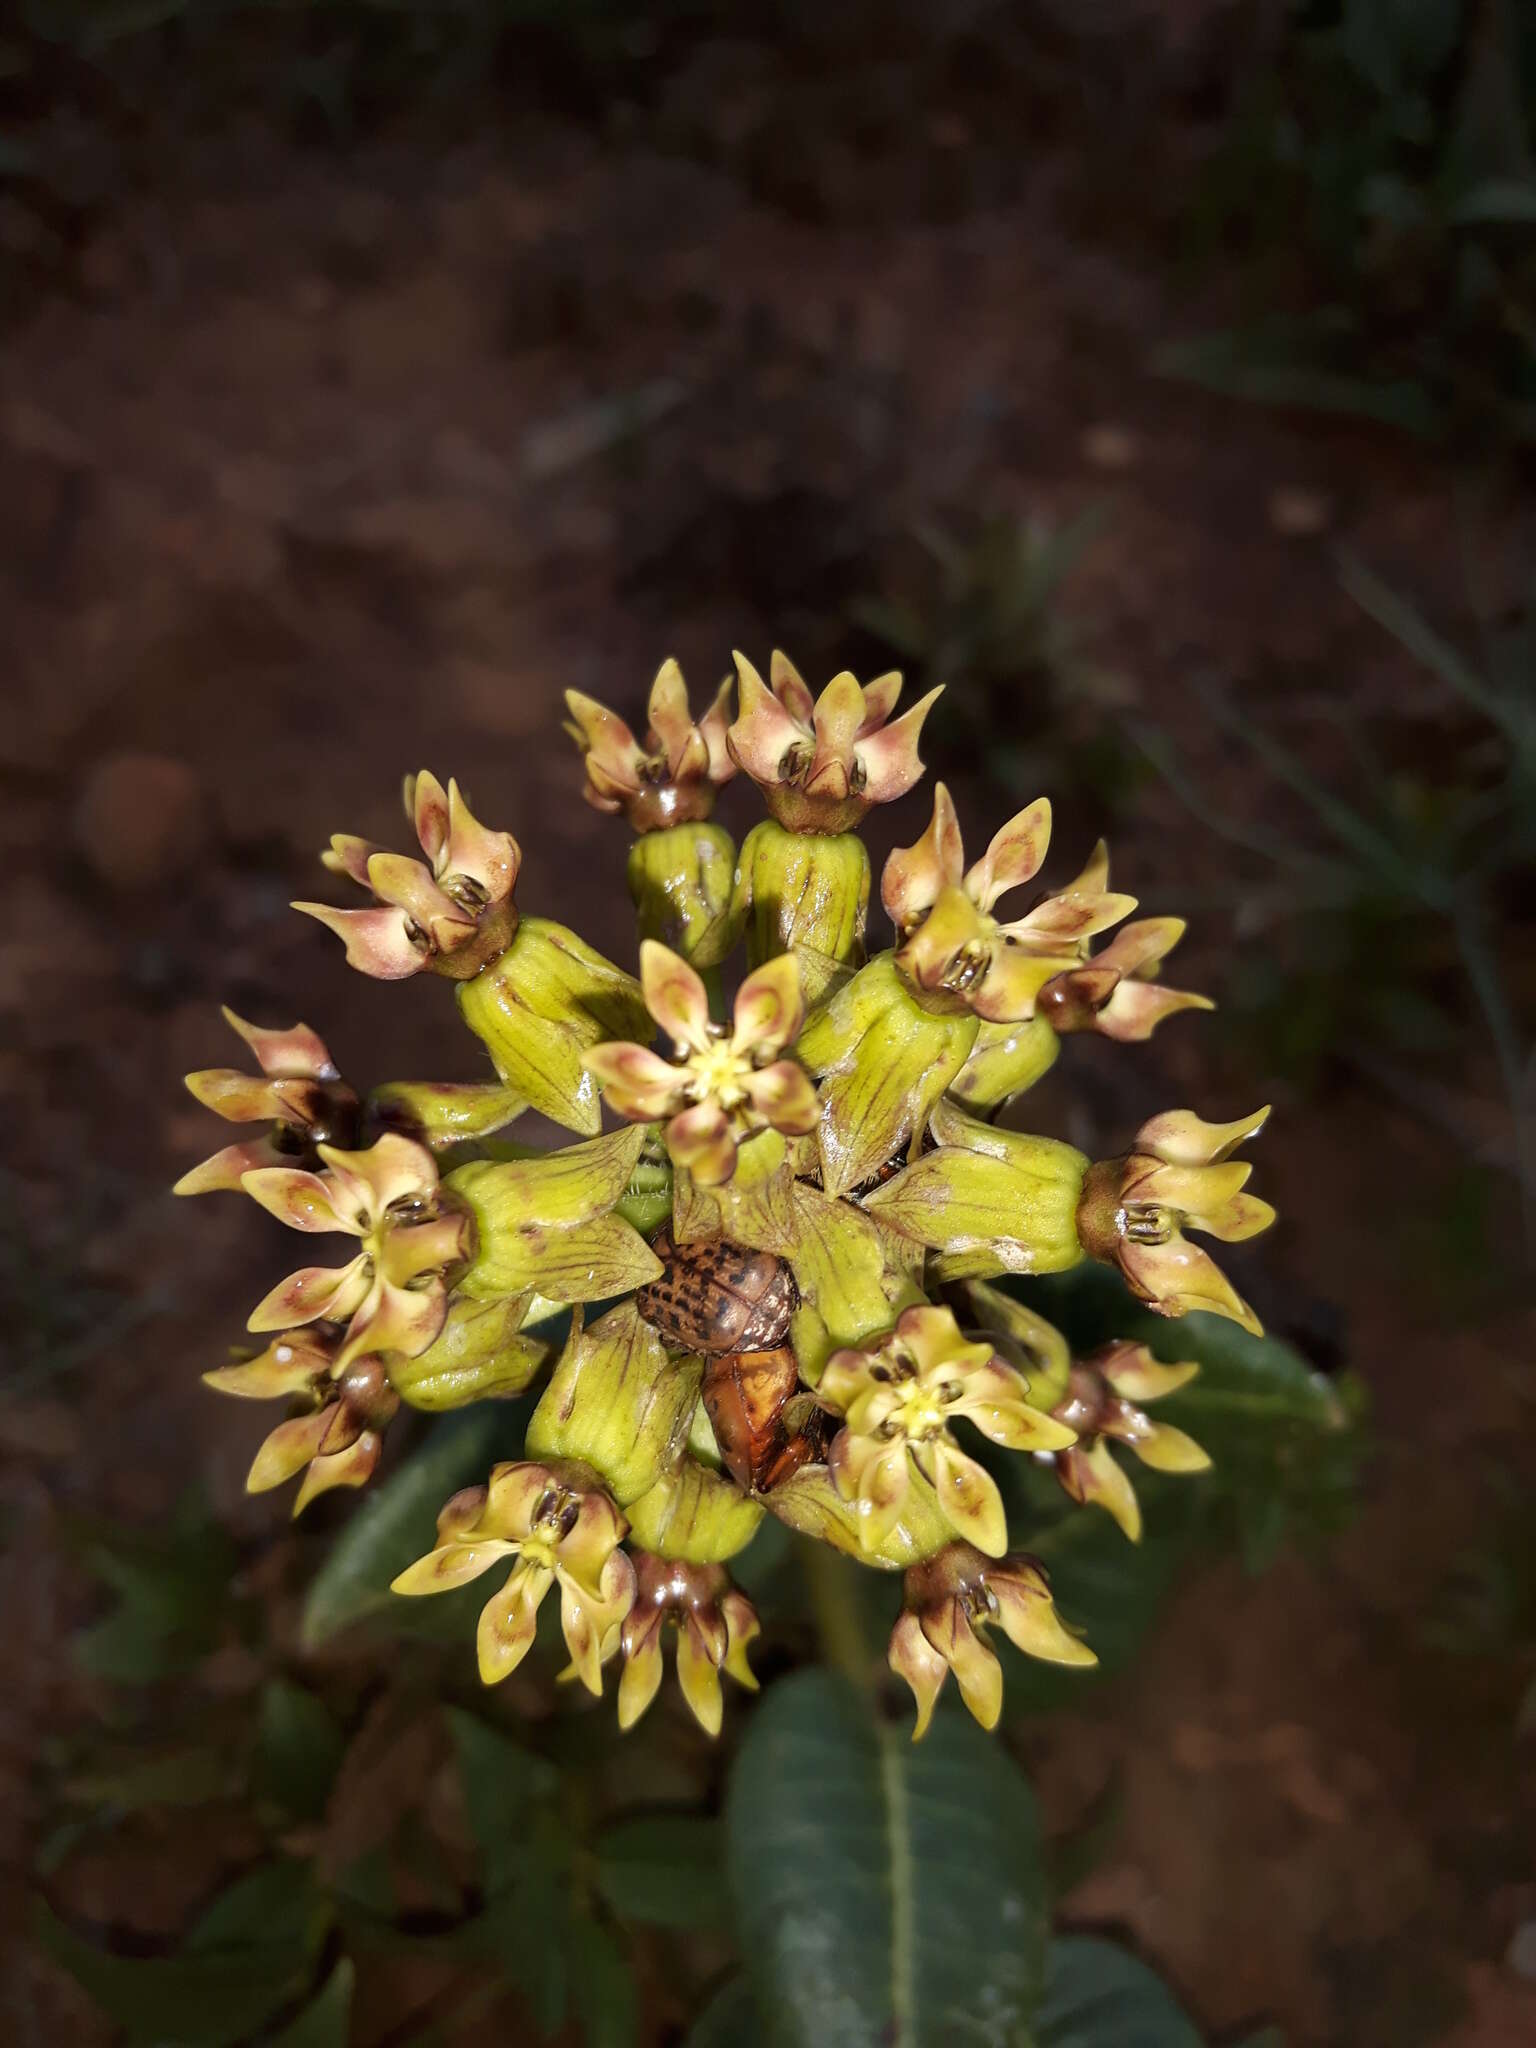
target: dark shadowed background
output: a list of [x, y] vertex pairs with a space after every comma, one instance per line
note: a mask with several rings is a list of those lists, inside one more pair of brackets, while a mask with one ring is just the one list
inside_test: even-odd
[[[0, 1079], [10, 1101], [0, 1195], [6, 1389], [0, 1401], [0, 1892], [7, 1929], [0, 2034], [17, 2045], [118, 2039], [96, 2004], [25, 1936], [33, 1899], [144, 1952], [166, 1947], [216, 1885], [273, 1842], [334, 1872], [387, 1845], [405, 1913], [440, 1912], [464, 1815], [430, 1688], [474, 1702], [467, 1646], [381, 1676], [377, 1647], [310, 1654], [295, 1635], [302, 1586], [355, 1503], [328, 1497], [293, 1534], [282, 1501], [243, 1496], [252, 1414], [203, 1390], [284, 1250], [231, 1196], [179, 1205], [166, 1190], [216, 1139], [179, 1077], [235, 1056], [217, 1009], [320, 1028], [349, 1078], [480, 1071], [439, 984], [368, 985], [288, 900], [327, 891], [314, 856], [333, 829], [396, 842], [402, 772], [452, 773], [525, 850], [520, 899], [631, 962], [622, 827], [587, 808], [559, 697], [573, 685], [636, 717], [659, 660], [675, 653], [696, 690], [782, 644], [817, 685], [839, 666], [949, 684], [925, 740], [979, 834], [1045, 791], [1063, 864], [1109, 834], [1118, 886], [1191, 922], [1177, 978], [1220, 1002], [1131, 1050], [1078, 1041], [1041, 1091], [1037, 1123], [1110, 1151], [1165, 1102], [1226, 1118], [1273, 1099], [1258, 1181], [1283, 1222], [1236, 1264], [1264, 1319], [1368, 1411], [1353, 1508], [1186, 1570], [1133, 1667], [1010, 1730], [1055, 1833], [1094, 1848], [1062, 1883], [1067, 1923], [1117, 1929], [1170, 1978], [1214, 2040], [1272, 2023], [1291, 2048], [1504, 2048], [1536, 2039], [1536, 1474], [1530, 1293], [1536, 678], [1529, 486], [1536, 417], [1536, 35], [1517, 0], [1118, 0], [764, 7], [546, 0], [32, 3], [0, 35], [0, 627], [6, 657]], [[515, 1979], [423, 1939], [358, 1957], [355, 2042], [540, 2039]], [[346, 1729], [346, 1760], [321, 1798], [267, 1785], [275, 1675]], [[644, 2041], [677, 2040], [721, 1937], [634, 1939]], [[680, 1723], [633, 1768], [707, 1792], [719, 1770]], [[877, 852], [925, 822], [922, 791], [871, 834]], [[617, 1749], [607, 1714], [583, 1719], [588, 1751]], [[723, 816], [744, 829], [754, 793], [733, 787]]]

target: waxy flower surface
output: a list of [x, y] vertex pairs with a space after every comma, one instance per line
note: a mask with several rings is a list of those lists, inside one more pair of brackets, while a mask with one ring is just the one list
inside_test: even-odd
[[335, 1487], [362, 1487], [373, 1474], [382, 1451], [385, 1430], [399, 1408], [399, 1399], [378, 1356], [364, 1356], [343, 1370], [339, 1363], [343, 1333], [334, 1326], [321, 1324], [282, 1332], [257, 1357], [204, 1373], [204, 1382], [218, 1391], [246, 1398], [266, 1399], [283, 1397], [302, 1403], [305, 1409], [277, 1426], [261, 1445], [245, 1483], [249, 1492], [278, 1487], [303, 1469], [305, 1476], [292, 1507], [295, 1517], [318, 1495]]
[[248, 1045], [261, 1071], [260, 1079], [231, 1068], [206, 1069], [185, 1076], [185, 1085], [198, 1101], [231, 1123], [269, 1123], [267, 1135], [228, 1145], [180, 1178], [173, 1191], [180, 1195], [240, 1189], [244, 1172], [268, 1165], [316, 1163], [314, 1149], [320, 1142], [351, 1142], [359, 1110], [358, 1098], [342, 1079], [320, 1036], [302, 1023], [283, 1030], [250, 1025], [226, 1006], [223, 1017]]
[[1083, 1505], [1098, 1505], [1108, 1512], [1131, 1541], [1139, 1541], [1142, 1530], [1141, 1510], [1132, 1481], [1110, 1451], [1112, 1441], [1130, 1450], [1149, 1468], [1169, 1473], [1192, 1473], [1208, 1469], [1211, 1461], [1204, 1449], [1182, 1430], [1148, 1417], [1141, 1405], [1177, 1391], [1199, 1373], [1196, 1363], [1163, 1364], [1144, 1346], [1121, 1340], [1070, 1366], [1066, 1393], [1051, 1412], [1075, 1432], [1077, 1441], [1054, 1454], [1057, 1474], [1068, 1496]]
[[708, 1735], [718, 1735], [723, 1721], [722, 1670], [751, 1692], [759, 1687], [746, 1659], [747, 1646], [760, 1632], [753, 1605], [732, 1584], [723, 1566], [690, 1564], [640, 1551], [635, 1556], [637, 1595], [621, 1630], [623, 1669], [617, 1693], [620, 1728], [632, 1727], [652, 1703], [663, 1679], [663, 1634], [674, 1633], [678, 1682], [691, 1713]]
[[705, 714], [694, 722], [682, 673], [675, 661], [667, 661], [658, 672], [650, 694], [647, 726], [642, 743], [622, 717], [575, 689], [564, 693], [570, 719], [567, 728], [584, 755], [586, 800], [602, 812], [624, 815], [634, 831], [642, 833], [709, 818], [716, 789], [736, 774], [736, 763], [725, 744], [730, 681], [723, 682]]
[[717, 1186], [731, 1179], [741, 1142], [766, 1129], [799, 1136], [814, 1130], [819, 1112], [815, 1089], [799, 1063], [779, 1056], [799, 1032], [803, 1016], [797, 965], [785, 954], [749, 974], [737, 994], [730, 1030], [711, 1021], [706, 985], [684, 959], [653, 940], [641, 947], [641, 981], [650, 1015], [675, 1046], [671, 1062], [635, 1043], [607, 1043], [584, 1056], [614, 1113], [635, 1121], [667, 1120], [663, 1137], [674, 1165], [686, 1168], [701, 1186]]
[[1083, 965], [1067, 969], [1043, 984], [1036, 997], [1035, 1010], [1059, 1033], [1089, 1031], [1125, 1043], [1145, 1041], [1166, 1017], [1191, 1009], [1209, 1010], [1215, 1007], [1207, 996], [1166, 987], [1156, 977], [1165, 958], [1178, 943], [1187, 927], [1181, 918], [1165, 917], [1133, 921], [1121, 928], [1107, 946], [1090, 954]]

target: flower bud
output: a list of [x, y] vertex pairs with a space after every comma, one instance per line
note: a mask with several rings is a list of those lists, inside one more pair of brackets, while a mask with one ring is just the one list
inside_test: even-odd
[[929, 1127], [938, 1144], [863, 1199], [867, 1211], [896, 1231], [939, 1255], [933, 1269], [942, 1280], [1063, 1270], [1083, 1256], [1075, 1221], [1087, 1166], [1085, 1156], [1060, 1141], [1008, 1130], [968, 1117], [951, 1102], [941, 1101], [934, 1110]]
[[635, 1127], [602, 1136], [551, 1153], [510, 1161], [474, 1161], [448, 1175], [447, 1186], [474, 1218], [478, 1248], [458, 1281], [458, 1291], [480, 1301], [539, 1293], [553, 1302], [600, 1301], [656, 1279], [661, 1265], [634, 1227], [616, 1212], [642, 1152], [646, 1133]]
[[702, 970], [717, 966], [731, 952], [739, 934], [739, 917], [735, 904], [736, 852], [731, 836], [719, 825], [699, 822], [643, 834], [630, 848], [627, 867], [628, 889], [636, 907], [640, 937], [660, 943]]
[[451, 1410], [480, 1399], [512, 1397], [533, 1382], [551, 1347], [537, 1336], [520, 1334], [520, 1325], [529, 1304], [526, 1295], [510, 1300], [482, 1301], [460, 1295], [450, 1298], [446, 1320], [437, 1338], [421, 1355], [408, 1359], [395, 1354], [388, 1361], [389, 1380], [396, 1391], [412, 1407], [432, 1412]]
[[812, 1015], [794, 1051], [818, 1082], [823, 1107], [816, 1133], [824, 1192], [833, 1196], [847, 1195], [880, 1171], [922, 1131], [935, 1104], [963, 1066], [976, 1038], [977, 1020], [952, 1002], [925, 997], [906, 983], [888, 953], [871, 960]]
[[383, 1085], [370, 1093], [367, 1106], [375, 1122], [403, 1134], [436, 1151], [489, 1136], [515, 1120], [528, 1106], [525, 1098], [512, 1089], [489, 1083], [447, 1083], [435, 1084], [398, 1082]]
[[561, 924], [530, 916], [521, 921], [509, 946], [473, 979], [459, 984], [457, 995], [463, 1019], [485, 1045], [504, 1084], [525, 1098], [532, 1108], [567, 1128], [590, 1136], [602, 1127], [598, 1082], [582, 1067], [582, 1053], [605, 1038], [629, 1038], [649, 1028], [640, 986]]
[[1033, 1406], [1050, 1411], [1066, 1396], [1071, 1365], [1071, 1350], [1066, 1338], [1050, 1323], [1015, 1297], [974, 1279], [964, 1284], [964, 1294], [970, 1310], [966, 1333], [985, 1337], [1024, 1376]]
[[758, 822], [744, 841], [736, 865], [734, 903], [737, 920], [745, 919], [748, 960], [755, 966], [787, 951], [797, 954], [808, 1004], [819, 1001], [840, 967], [861, 965], [871, 877], [869, 859], [861, 840], [852, 834], [816, 835], [796, 833], [770, 819]]
[[566, 1347], [529, 1423], [525, 1445], [533, 1456], [579, 1459], [599, 1475], [621, 1507], [637, 1500], [680, 1462], [698, 1400], [702, 1368], [699, 1360], [671, 1358], [659, 1334], [641, 1318], [633, 1301], [625, 1301], [585, 1330], [577, 1311]]
[[736, 1485], [689, 1454], [626, 1508], [634, 1542], [652, 1553], [700, 1566], [720, 1564], [738, 1553], [753, 1539], [765, 1513], [762, 1504], [746, 1498]]
[[949, 1092], [969, 1109], [986, 1111], [1029, 1089], [1052, 1068], [1060, 1052], [1060, 1038], [1044, 1015], [1038, 1013], [1028, 1020], [1006, 1023], [981, 1022], [973, 1050]]

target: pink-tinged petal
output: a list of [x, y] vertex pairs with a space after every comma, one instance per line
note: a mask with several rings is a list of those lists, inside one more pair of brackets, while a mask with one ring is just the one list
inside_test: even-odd
[[944, 690], [942, 684], [926, 694], [900, 718], [855, 743], [855, 756], [865, 775], [863, 795], [873, 804], [893, 801], [914, 786], [925, 770], [918, 751], [922, 727], [929, 710]]
[[290, 907], [317, 920], [343, 940], [349, 965], [374, 978], [389, 980], [404, 979], [422, 970], [428, 955], [412, 938], [412, 921], [401, 908], [390, 906], [353, 911], [339, 910], [319, 903], [296, 901]]
[[1138, 980], [1121, 981], [1098, 1011], [1093, 1024], [1099, 1034], [1120, 1043], [1139, 1043], [1150, 1039], [1157, 1026], [1171, 1016], [1185, 1010], [1213, 1011], [1217, 1005], [1203, 994], [1167, 988], [1158, 983]]
[[286, 1029], [275, 1029], [251, 1025], [226, 1006], [221, 1010], [224, 1019], [249, 1047], [264, 1074], [275, 1078], [332, 1081], [339, 1078], [338, 1070], [321, 1038], [307, 1025], [300, 1023]]
[[227, 1146], [190, 1170], [175, 1183], [172, 1192], [177, 1196], [193, 1195], [216, 1191], [243, 1192], [242, 1182], [245, 1172], [280, 1164], [284, 1156], [270, 1138], [264, 1138]]
[[664, 1141], [675, 1166], [688, 1170], [700, 1186], [719, 1186], [730, 1179], [736, 1164], [736, 1143], [727, 1114], [716, 1102], [711, 1100], [697, 1104], [673, 1117], [665, 1127]]
[[949, 1670], [947, 1662], [927, 1641], [917, 1616], [904, 1610], [893, 1629], [888, 1652], [890, 1670], [905, 1681], [913, 1692], [917, 1713], [912, 1741], [921, 1740], [930, 1725], [933, 1711]]
[[960, 886], [964, 863], [963, 844], [957, 816], [946, 784], [935, 784], [933, 816], [925, 833], [913, 846], [892, 851], [882, 872], [881, 900], [899, 933], [907, 930], [930, 910], [944, 888]]
[[995, 834], [985, 854], [965, 874], [964, 886], [979, 908], [989, 913], [1000, 895], [1031, 880], [1044, 862], [1049, 847], [1052, 824], [1052, 809], [1048, 799], [1041, 797], [1016, 814]]
[[334, 1454], [319, 1456], [311, 1462], [294, 1502], [293, 1513], [296, 1518], [318, 1495], [338, 1487], [356, 1488], [365, 1485], [377, 1467], [383, 1449], [383, 1437], [376, 1432], [365, 1429], [350, 1446]]
[[1019, 1023], [1034, 1015], [1043, 990], [1052, 980], [1059, 979], [1060, 959], [1042, 958], [1004, 939], [996, 942], [982, 980], [969, 991], [968, 1001], [974, 1012], [990, 1023]]
[[996, 1484], [980, 1465], [943, 1437], [924, 1448], [932, 1464], [931, 1478], [942, 1512], [956, 1532], [991, 1557], [1002, 1556], [1007, 1546], [1006, 1514]]
[[727, 741], [729, 722], [729, 702], [734, 680], [728, 676], [719, 685], [714, 699], [698, 725], [706, 746], [708, 779], [718, 786], [730, 780], [737, 773], [737, 765], [731, 755]]
[[760, 784], [770, 785], [780, 781], [780, 765], [789, 749], [806, 746], [812, 736], [771, 693], [752, 664], [738, 652], [734, 656], [738, 685], [738, 716], [727, 730], [728, 749], [740, 768]]
[[449, 840], [449, 799], [441, 783], [431, 771], [423, 770], [406, 780], [406, 809], [421, 848], [434, 872], [441, 872], [440, 857]]
[[1095, 1505], [1107, 1511], [1131, 1543], [1139, 1543], [1142, 1531], [1141, 1509], [1133, 1484], [1103, 1440], [1091, 1445], [1077, 1445], [1059, 1455], [1057, 1462], [1058, 1477], [1068, 1496], [1080, 1505]]
[[366, 1298], [369, 1289], [367, 1256], [362, 1255], [341, 1269], [310, 1267], [289, 1275], [260, 1302], [247, 1320], [247, 1328], [254, 1333], [263, 1334], [323, 1319], [346, 1322]]
[[708, 995], [701, 979], [685, 959], [657, 941], [643, 940], [640, 950], [641, 983], [647, 1007], [656, 1024], [680, 1047], [700, 1052], [711, 1043]]
[[1051, 952], [1079, 945], [1086, 939], [1120, 921], [1138, 906], [1135, 897], [1112, 892], [1090, 893], [1073, 890], [1048, 897], [1024, 917], [1000, 927], [1009, 939], [1038, 952]]
[[323, 1144], [316, 1150], [331, 1172], [338, 1202], [377, 1219], [395, 1203], [427, 1200], [435, 1196], [438, 1186], [437, 1164], [429, 1149], [400, 1133], [386, 1132], [371, 1146], [358, 1150], [347, 1150]]
[[470, 1219], [461, 1212], [450, 1211], [429, 1220], [412, 1224], [395, 1223], [388, 1231], [379, 1258], [382, 1271], [390, 1282], [403, 1286], [420, 1280], [426, 1274], [441, 1272], [462, 1260], [473, 1245], [473, 1229]]
[[564, 697], [573, 723], [568, 727], [585, 754], [589, 774], [600, 769], [607, 783], [617, 792], [632, 793], [639, 787], [639, 774], [644, 756], [628, 723], [597, 701], [575, 690], [567, 690]]
[[209, 1371], [201, 1375], [204, 1383], [217, 1391], [243, 1398], [268, 1399], [290, 1397], [330, 1374], [331, 1363], [330, 1352], [296, 1332], [285, 1332], [255, 1358]]
[[897, 965], [921, 986], [932, 991], [944, 986], [953, 974], [961, 954], [971, 949], [984, 958], [991, 943], [977, 909], [959, 886], [946, 886], [896, 953]]
[[1044, 1572], [1024, 1559], [1014, 1559], [987, 1574], [987, 1586], [997, 1603], [999, 1619], [1012, 1644], [1025, 1654], [1047, 1661], [1082, 1667], [1092, 1666], [1099, 1660], [1092, 1649], [1063, 1625], [1056, 1612]]
[[815, 699], [797, 667], [780, 649], [772, 652], [770, 664], [770, 684], [773, 694], [796, 722], [808, 733], [814, 728]]
[[439, 873], [465, 877], [483, 890], [488, 905], [504, 903], [512, 894], [522, 861], [518, 842], [508, 833], [491, 831], [477, 821], [455, 780], [450, 780], [448, 795], [449, 809], [449, 830]]
[[1150, 1153], [1171, 1164], [1197, 1166], [1223, 1161], [1261, 1131], [1269, 1116], [1271, 1106], [1265, 1105], [1250, 1116], [1227, 1123], [1208, 1123], [1189, 1110], [1168, 1111], [1146, 1122], [1137, 1133], [1135, 1151]]
[[474, 929], [475, 919], [444, 892], [422, 862], [401, 855], [386, 853], [374, 855], [369, 863], [369, 884], [381, 901], [405, 912], [416, 926], [432, 935], [441, 945], [459, 926], [465, 933]]
[[270, 1433], [258, 1450], [245, 1482], [246, 1491], [252, 1493], [267, 1491], [286, 1482], [305, 1466], [317, 1452], [330, 1420], [328, 1411], [322, 1410], [285, 1421]]
[[353, 1317], [337, 1363], [342, 1369], [361, 1357], [395, 1352], [405, 1357], [417, 1357], [435, 1341], [446, 1317], [446, 1289], [439, 1281], [415, 1290], [378, 1282]]
[[686, 775], [700, 777], [707, 771], [708, 749], [692, 719], [683, 675], [676, 661], [669, 659], [662, 664], [653, 682], [648, 703], [648, 740], [653, 738], [657, 749], [665, 755], [671, 779], [677, 780]]
[[334, 1188], [319, 1174], [291, 1168], [271, 1167], [252, 1170], [241, 1179], [244, 1191], [287, 1226], [304, 1232], [362, 1234], [359, 1224], [337, 1207]]
[[903, 682], [901, 672], [889, 671], [871, 680], [863, 689], [863, 716], [857, 737], [864, 739], [886, 726], [890, 720], [901, 693]]
[[1235, 1321], [1254, 1335], [1263, 1335], [1261, 1320], [1237, 1292], [1205, 1249], [1178, 1236], [1163, 1245], [1147, 1245], [1128, 1239], [1121, 1243], [1119, 1264], [1133, 1292], [1157, 1313], [1174, 1317], [1196, 1311], [1212, 1312]]
[[629, 1042], [613, 1041], [593, 1047], [582, 1056], [585, 1069], [595, 1077], [611, 1110], [633, 1121], [652, 1121], [672, 1114], [684, 1100], [682, 1072], [648, 1049]]
[[537, 1611], [554, 1582], [554, 1573], [547, 1568], [519, 1557], [503, 1589], [484, 1606], [477, 1627], [477, 1650], [481, 1681], [488, 1685], [503, 1681], [522, 1661], [535, 1642]]
[[795, 1061], [788, 1060], [775, 1063], [753, 1075], [746, 1084], [748, 1098], [754, 1111], [774, 1129], [788, 1135], [805, 1136], [817, 1127], [820, 1119], [820, 1102], [815, 1086], [802, 1068]]
[[1100, 839], [1095, 845], [1082, 871], [1059, 893], [1093, 895], [1101, 894], [1107, 889], [1109, 874], [1109, 852], [1106, 840]]
[[418, 1597], [455, 1589], [479, 1576], [503, 1559], [517, 1555], [514, 1543], [490, 1537], [478, 1537], [472, 1540], [456, 1540], [441, 1544], [409, 1566], [392, 1581], [390, 1590], [403, 1596]]
[[723, 1721], [723, 1694], [717, 1661], [711, 1657], [705, 1643], [695, 1628], [694, 1617], [690, 1616], [679, 1630], [676, 1655], [678, 1679], [685, 1701], [698, 1724], [712, 1738], [719, 1735]]
[[333, 834], [329, 847], [320, 856], [322, 864], [332, 873], [345, 875], [360, 887], [368, 888], [368, 862], [375, 854], [385, 851], [375, 843], [350, 834]]
[[751, 972], [742, 983], [734, 1004], [731, 1046], [735, 1052], [773, 1054], [798, 1037], [804, 1014], [798, 965], [793, 954], [784, 952]]
[[1136, 920], [1124, 926], [1107, 946], [1094, 956], [1094, 966], [1114, 968], [1120, 975], [1128, 978], [1144, 976], [1159, 965], [1181, 940], [1187, 927], [1184, 919], [1169, 916]]
[[982, 1727], [991, 1730], [997, 1725], [1003, 1701], [1003, 1676], [999, 1660], [976, 1633], [959, 1599], [946, 1600], [936, 1611], [922, 1615], [921, 1626], [925, 1639], [954, 1673], [967, 1708]]
[[855, 742], [864, 721], [864, 694], [853, 674], [845, 669], [832, 678], [816, 700], [813, 715], [815, 743], [807, 786], [817, 787], [832, 769], [837, 770], [842, 786], [833, 793], [846, 794], [847, 774], [853, 763]]

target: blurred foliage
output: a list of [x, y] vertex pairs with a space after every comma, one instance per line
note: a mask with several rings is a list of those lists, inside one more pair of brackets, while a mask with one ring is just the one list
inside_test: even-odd
[[995, 516], [957, 533], [933, 522], [916, 527], [884, 595], [862, 599], [850, 614], [884, 656], [913, 668], [918, 689], [946, 683], [954, 740], [1006, 786], [1032, 793], [1048, 782], [1058, 790], [1085, 791], [1111, 806], [1123, 801], [1143, 767], [1117, 716], [1136, 700], [1135, 684], [1094, 657], [1089, 630], [1068, 596], [1069, 579], [1106, 523], [1106, 508], [1098, 505], [1059, 526], [1040, 517]]
[[1289, 9], [1277, 47], [1263, 34], [1227, 133], [1206, 164], [1186, 225], [1196, 255], [1252, 266], [1241, 288], [1266, 309], [1249, 323], [1163, 351], [1156, 363], [1163, 371], [1260, 402], [1355, 414], [1428, 436], [1472, 429], [1496, 442], [1536, 440], [1536, 15], [1516, 0], [1305, 0]]
[[1514, 1718], [1520, 1735], [1536, 1734], [1536, 1501], [1509, 1475], [1500, 1475], [1477, 1537], [1460, 1556], [1430, 1606], [1424, 1636], [1433, 1646], [1454, 1656], [1489, 1660], [1515, 1671], [1520, 1695]]

